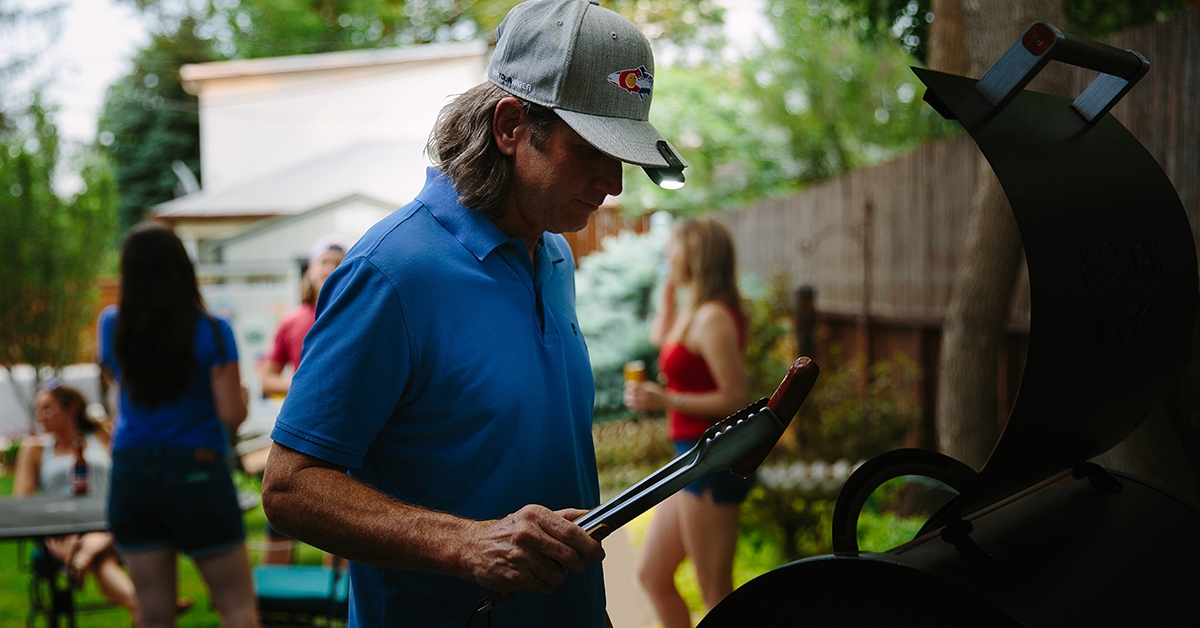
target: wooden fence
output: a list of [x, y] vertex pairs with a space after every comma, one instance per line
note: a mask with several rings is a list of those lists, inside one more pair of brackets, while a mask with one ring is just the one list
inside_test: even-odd
[[[778, 272], [787, 273], [796, 283], [816, 285], [818, 311], [924, 322], [941, 321], [965, 236], [980, 154], [966, 133], [922, 147], [898, 159], [807, 188], [803, 192], [716, 215], [735, 232], [741, 270], [764, 278]], [[1134, 29], [1105, 40], [1112, 45], [1141, 52], [1151, 63], [1150, 72], [1112, 111], [1160, 163], [1180, 194], [1195, 236], [1200, 241], [1200, 10], [1167, 22]], [[1027, 323], [1028, 301], [1019, 282], [1012, 318], [1017, 327]], [[1073, 90], [1080, 93], [1096, 74], [1072, 67]]]
[[641, 234], [649, 230], [650, 222], [650, 215], [645, 215], [639, 218], [626, 218], [619, 213], [618, 208], [612, 205], [602, 205], [589, 222], [585, 228], [577, 232], [563, 234], [571, 247], [576, 262], [585, 255], [600, 249], [604, 238], [616, 235], [621, 232], [631, 230]]
[[[781, 272], [794, 284], [815, 289], [815, 319], [825, 340], [814, 348], [820, 360], [835, 342], [845, 355], [864, 355], [871, 359], [886, 359], [902, 352], [922, 366], [921, 395], [924, 401], [927, 429], [921, 440], [932, 443], [932, 413], [942, 321], [965, 237], [981, 154], [966, 134], [923, 146], [898, 159], [810, 187], [797, 194], [716, 215], [735, 233], [741, 270], [764, 279]], [[1151, 63], [1150, 71], [1111, 112], [1140, 140], [1165, 170], [1181, 197], [1196, 239], [1200, 242], [1200, 11], [1193, 11], [1167, 22], [1138, 28], [1107, 38], [1109, 45], [1141, 52]], [[998, 420], [1007, 417], [1023, 367], [1029, 316], [1028, 276], [1022, 268], [1010, 310], [1009, 341], [1001, 353]], [[1072, 88], [1079, 94], [1096, 73], [1072, 67]], [[1200, 396], [1194, 391], [1184, 393], [1192, 410], [1200, 408]]]

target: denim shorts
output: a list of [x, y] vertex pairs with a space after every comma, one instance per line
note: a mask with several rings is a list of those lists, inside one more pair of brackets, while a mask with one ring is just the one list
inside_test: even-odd
[[[744, 479], [728, 471], [718, 471], [703, 477], [686, 486], [683, 490], [698, 497], [710, 492], [714, 503], [725, 505], [737, 505], [743, 502], [755, 482], [755, 474]], [[673, 441], [677, 457], [690, 450], [699, 441]]]
[[108, 507], [110, 527], [120, 551], [138, 553], [170, 548], [196, 558], [219, 553], [239, 546], [245, 541], [245, 530], [235, 487], [225, 458], [215, 450], [151, 447], [123, 449], [114, 452]]

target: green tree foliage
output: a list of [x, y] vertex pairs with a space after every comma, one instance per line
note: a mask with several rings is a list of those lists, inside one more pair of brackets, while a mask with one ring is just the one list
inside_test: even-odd
[[38, 52], [57, 37], [61, 23], [62, 5], [54, 5], [32, 8], [10, 0], [0, 0], [0, 41], [5, 44], [0, 46], [0, 130], [10, 130], [14, 122], [14, 114], [29, 106], [30, 102], [14, 102], [12, 96], [15, 91], [10, 87], [15, 80], [28, 71], [37, 58]]
[[[220, 54], [228, 58], [252, 58], [387, 47], [494, 37], [494, 30], [507, 12], [520, 0], [206, 0], [194, 5], [154, 0], [127, 0], [132, 4], [169, 22], [178, 22], [182, 17], [171, 12], [198, 17], [201, 37], [211, 38]], [[724, 10], [710, 0], [612, 0], [602, 3], [640, 25], [651, 39], [660, 39], [683, 45], [703, 41], [715, 44]]]
[[844, 0], [773, 0], [768, 7], [776, 42], [737, 65], [705, 62], [695, 67], [660, 68], [652, 118], [689, 161], [688, 185], [678, 191], [660, 191], [642, 177], [627, 177], [629, 196], [622, 196], [622, 205], [635, 214], [660, 207], [689, 214], [739, 206], [756, 199], [794, 191], [805, 183], [830, 178], [848, 170], [873, 164], [954, 130], [920, 101], [922, 88], [909, 69], [915, 61], [909, 50], [921, 46], [918, 25], [926, 23], [919, 3], [875, 3]]
[[[496, 26], [517, 0], [210, 0], [194, 3], [157, 0], [125, 0], [155, 17], [161, 26], [148, 47], [137, 53], [134, 70], [111, 88], [101, 121], [99, 139], [114, 164], [121, 193], [120, 224], [124, 229], [144, 218], [147, 208], [177, 196], [179, 181], [171, 166], [180, 161], [199, 174], [199, 131], [196, 99], [182, 90], [178, 70], [185, 63], [411, 45], [432, 42], [460, 41], [493, 36]], [[618, 0], [604, 4], [636, 20], [652, 37], [681, 46], [696, 42], [715, 48], [723, 11], [709, 0]]]
[[114, 179], [102, 156], [95, 154], [81, 155], [77, 167], [85, 184], [79, 193], [67, 198], [55, 191], [54, 178], [60, 161], [59, 137], [50, 112], [36, 95], [32, 104], [11, 130], [0, 132], [0, 249], [6, 252], [0, 259], [0, 365], [10, 370], [16, 363], [56, 368], [81, 361], [91, 355], [81, 336], [92, 320], [96, 295], [95, 281], [111, 240], [116, 198]]
[[198, 176], [200, 168], [198, 101], [195, 97], [184, 92], [178, 71], [183, 64], [215, 60], [218, 56], [212, 51], [211, 42], [196, 35], [197, 25], [195, 17], [184, 18], [172, 32], [154, 34], [149, 45], [135, 56], [135, 69], [110, 88], [99, 124], [99, 142], [114, 165], [120, 193], [119, 222], [123, 230], [142, 220], [149, 207], [176, 197], [180, 181], [171, 166], [180, 161]]
[[212, 37], [218, 50], [229, 58], [252, 58], [394, 46], [398, 44], [434, 41], [440, 38], [450, 39], [455, 26], [461, 18], [461, 11], [455, 12], [455, 2], [383, 2], [379, 0], [243, 0], [239, 2], [211, 2], [208, 18], [201, 32]]
[[[655, 42], [661, 59], [674, 59], [674, 65], [659, 63], [653, 120], [691, 162], [684, 190], [664, 193], [632, 169], [620, 203], [631, 214], [666, 208], [684, 214], [740, 206], [757, 199], [783, 194], [852, 169], [873, 164], [954, 130], [920, 102], [921, 88], [907, 67], [924, 59], [931, 14], [929, 0], [770, 0], [766, 6], [775, 42], [753, 58], [731, 64], [720, 59], [722, 9], [710, 0], [611, 0], [603, 4], [629, 17]], [[165, 29], [136, 60], [138, 68], [113, 88], [102, 126], [115, 141], [109, 146], [122, 192], [121, 223], [126, 226], [140, 219], [146, 208], [174, 197], [178, 180], [169, 165], [179, 160], [198, 172], [199, 135], [194, 100], [178, 86], [178, 66], [190, 62], [399, 46], [493, 37], [495, 27], [517, 0], [207, 0], [197, 3], [172, 3], [161, 0], [126, 0], [178, 27]], [[1091, 37], [1186, 9], [1187, 0], [1066, 0], [1070, 29]]]
[[1171, 16], [1188, 10], [1190, 0], [1063, 0], [1064, 8], [1068, 19], [1067, 30], [1072, 33], [1091, 38], [1099, 38], [1111, 33], [1157, 20], [1161, 21]]
[[[894, 40], [919, 61], [924, 63], [928, 37], [928, 25], [933, 19], [929, 0], [842, 0], [834, 2], [808, 2], [807, 12], [818, 21], [822, 28], [842, 30], [854, 35], [862, 42], [883, 42]], [[787, 10], [778, 8], [782, 4], [773, 4], [770, 9], [773, 14]]]
[[647, 363], [649, 377], [653, 378], [657, 352], [650, 344], [649, 339], [655, 290], [657, 285], [667, 238], [666, 229], [644, 234], [629, 232], [605, 239], [602, 249], [582, 259], [576, 277], [576, 307], [581, 329], [588, 343], [591, 364], [596, 386], [595, 413], [602, 417], [624, 415], [622, 366], [627, 361], [641, 359]]

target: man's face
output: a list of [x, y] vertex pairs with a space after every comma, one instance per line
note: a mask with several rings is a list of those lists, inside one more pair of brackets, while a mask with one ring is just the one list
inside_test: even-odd
[[530, 143], [529, 133], [525, 133], [518, 145], [513, 159], [513, 178], [509, 196], [512, 203], [505, 208], [506, 214], [503, 221], [515, 231], [505, 230], [510, 236], [539, 235], [546, 230], [553, 233], [574, 232], [585, 227], [591, 215], [609, 195], [616, 196], [622, 191], [622, 167], [620, 161], [604, 154], [593, 147], [566, 124], [561, 122], [555, 124], [547, 142], [540, 150]]

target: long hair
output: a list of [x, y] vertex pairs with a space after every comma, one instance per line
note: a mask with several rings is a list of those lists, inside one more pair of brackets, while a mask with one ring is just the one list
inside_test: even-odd
[[[459, 196], [459, 201], [463, 206], [481, 211], [494, 218], [502, 217], [502, 201], [509, 188], [512, 174], [512, 158], [500, 152], [493, 141], [492, 130], [493, 115], [499, 100], [514, 96], [489, 82], [485, 82], [456, 97], [441, 109], [426, 146], [426, 152], [431, 160], [450, 180]], [[544, 147], [554, 126], [562, 121], [551, 109], [517, 98], [531, 122], [531, 145], [539, 151]]]
[[708, 301], [719, 301], [729, 306], [744, 319], [744, 312], [736, 279], [736, 256], [732, 236], [723, 224], [712, 218], [702, 217], [688, 219], [679, 224], [672, 234], [673, 243], [681, 250], [684, 263], [681, 279], [687, 288], [687, 298], [674, 327], [668, 335], [677, 342], [683, 338], [698, 307]]
[[300, 293], [301, 301], [303, 304], [315, 307], [318, 295], [318, 291], [313, 282], [305, 272], [301, 278]]
[[73, 418], [81, 434], [89, 434], [96, 430], [97, 425], [87, 416], [87, 401], [79, 390], [71, 386], [56, 384], [44, 389], [62, 407], [68, 409], [74, 407]]
[[166, 226], [151, 221], [134, 226], [126, 237], [121, 254], [121, 295], [116, 327], [114, 349], [122, 375], [122, 384], [132, 400], [152, 407], [177, 399], [186, 389], [197, 369], [194, 345], [196, 323], [204, 311], [193, 265], [178, 237]]

